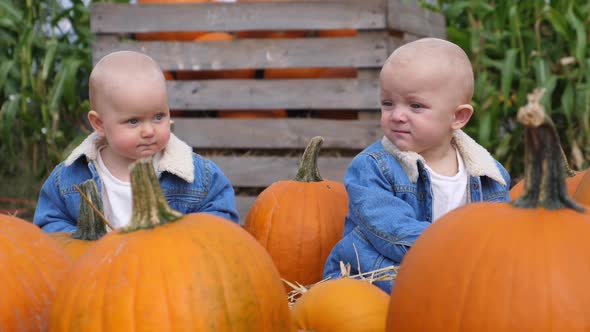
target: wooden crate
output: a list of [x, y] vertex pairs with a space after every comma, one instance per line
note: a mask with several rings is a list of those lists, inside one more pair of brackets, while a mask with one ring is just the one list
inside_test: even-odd
[[[381, 136], [378, 118], [379, 106], [378, 76], [380, 68], [390, 53], [401, 44], [425, 36], [445, 38], [445, 24], [443, 16], [420, 9], [415, 0], [300, 0], [287, 2], [249, 2], [143, 5], [96, 3], [91, 8], [91, 29], [97, 36], [93, 46], [93, 63], [108, 53], [118, 50], [134, 50], [143, 52], [154, 58], [165, 71], [198, 70], [215, 70], [324, 67], [338, 67], [357, 68], [357, 78], [329, 79], [296, 79], [274, 80], [252, 79], [229, 79], [190, 81], [168, 81], [169, 105], [174, 111], [174, 133], [201, 154], [215, 161], [228, 177], [236, 189], [238, 210], [243, 221], [257, 193], [275, 181], [294, 178], [300, 154], [312, 136], [322, 135], [325, 139], [319, 164], [322, 177], [340, 181], [353, 156]], [[309, 31], [305, 38], [281, 39], [241, 39], [213, 42], [139, 41], [133, 39], [133, 33], [172, 31], [213, 31], [217, 32], [262, 31], [292, 31]], [[295, 110], [288, 118], [266, 119], [235, 119], [211, 117], [211, 111], [237, 110], [269, 110], [278, 109]], [[344, 120], [316, 118], [313, 111], [328, 111], [349, 110], [358, 111], [358, 119]], [[357, 29], [356, 37], [334, 38], [316, 38], [312, 32], [331, 29]]]

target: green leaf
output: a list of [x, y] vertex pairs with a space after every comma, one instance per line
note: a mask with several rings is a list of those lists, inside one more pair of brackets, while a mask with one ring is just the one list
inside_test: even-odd
[[492, 127], [491, 124], [492, 121], [491, 112], [485, 112], [480, 115], [478, 123], [478, 141], [481, 145], [485, 146], [489, 146], [491, 143], [490, 139]]
[[567, 26], [568, 26], [566, 18], [562, 14], [556, 10], [552, 8], [548, 7], [545, 11], [545, 16], [550, 22], [554, 30], [564, 38], [567, 40], [569, 39], [568, 29]]
[[456, 1], [443, 7], [444, 12], [447, 19], [450, 19], [458, 17], [458, 16], [463, 14], [464, 12], [470, 5], [469, 1]]
[[5, 83], [7, 79], [8, 74], [12, 68], [14, 64], [14, 60], [7, 60], [9, 61], [2, 62], [0, 65], [0, 92], [4, 87]]
[[509, 49], [506, 54], [504, 61], [502, 65], [501, 74], [501, 90], [504, 100], [509, 100], [513, 77], [515, 71], [516, 57], [518, 50], [516, 49]]
[[6, 18], [9, 18], [14, 21], [17, 22], [21, 21], [23, 18], [22, 11], [14, 7], [12, 1], [6, 0], [0, 0], [0, 15]]
[[566, 15], [567, 21], [571, 23], [575, 29], [576, 35], [576, 42], [574, 45], [575, 52], [575, 56], [579, 64], [584, 65], [587, 51], [587, 38], [586, 29], [584, 24], [575, 14], [570, 7]]
[[566, 86], [564, 91], [561, 97], [561, 107], [563, 112], [568, 120], [568, 122], [571, 118], [571, 115], [575, 106], [574, 97], [574, 90], [571, 83], [568, 83]]
[[549, 78], [551, 74], [550, 73], [549, 66], [547, 62], [544, 58], [540, 57], [536, 57], [533, 61], [533, 65], [535, 74], [535, 78], [540, 85], [543, 85]]
[[42, 79], [43, 81], [47, 81], [47, 79], [52, 68], [55, 60], [56, 53], [58, 46], [58, 42], [54, 39], [53, 39], [49, 41], [48, 40], [47, 45], [45, 57], [43, 62], [42, 73]]
[[78, 86], [77, 76], [78, 70], [82, 64], [81, 60], [75, 59], [68, 59], [64, 64], [62, 68], [64, 72], [64, 97], [66, 102], [70, 105], [76, 105], [76, 99], [78, 96], [77, 92], [79, 91]]

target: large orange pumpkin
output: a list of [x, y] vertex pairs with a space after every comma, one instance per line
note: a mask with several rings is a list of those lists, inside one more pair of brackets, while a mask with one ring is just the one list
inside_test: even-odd
[[299, 331], [332, 332], [384, 332], [389, 300], [389, 295], [367, 281], [348, 278], [342, 278], [323, 282], [312, 287], [297, 300], [292, 310], [292, 316], [294, 327]]
[[135, 163], [131, 171], [133, 198], [133, 211], [130, 225], [123, 229], [118, 229], [101, 238], [69, 272], [68, 281], [59, 287], [51, 313], [50, 331], [257, 331], [289, 331], [291, 323], [286, 293], [277, 271], [267, 253], [251, 236], [238, 225], [223, 218], [204, 213], [183, 215], [169, 208], [163, 195], [150, 160], [143, 160]]
[[322, 179], [317, 168], [317, 159], [323, 138], [318, 136], [313, 138], [304, 152], [296, 179], [275, 182], [264, 190], [258, 197], [247, 215], [244, 228], [256, 238], [270, 254], [282, 277], [286, 280], [306, 285], [315, 283], [321, 280], [325, 260], [333, 247], [342, 235], [345, 216], [348, 212], [348, 196], [342, 183]]
[[0, 213], [0, 280], [2, 289], [0, 297], [0, 331], [46, 331], [49, 314], [49, 309], [54, 299], [55, 290], [63, 275], [70, 267], [72, 263], [71, 259], [65, 251], [46, 234], [37, 227], [27, 221]]
[[102, 201], [99, 196], [95, 182], [91, 178], [80, 185], [80, 190], [89, 198], [90, 202], [87, 202], [83, 199], [80, 200], [80, 205], [77, 222], [77, 228], [74, 233], [64, 232], [60, 232], [48, 233], [52, 238], [57, 241], [74, 260], [80, 257], [97, 240], [107, 233], [106, 226], [101, 217], [92, 209], [91, 204], [102, 214]]
[[579, 184], [576, 191], [573, 196], [574, 200], [582, 204], [590, 206], [590, 171], [585, 171], [581, 173]]
[[590, 215], [569, 197], [563, 177], [564, 170], [560, 155], [559, 138], [552, 123], [538, 103], [541, 94], [537, 93], [529, 97], [532, 102], [519, 111], [518, 119], [526, 126], [526, 180], [530, 184], [521, 198], [510, 203], [473, 203], [453, 211], [432, 224], [417, 240], [403, 260], [392, 292], [386, 331], [569, 331], [590, 329], [590, 288], [585, 286], [590, 276]]

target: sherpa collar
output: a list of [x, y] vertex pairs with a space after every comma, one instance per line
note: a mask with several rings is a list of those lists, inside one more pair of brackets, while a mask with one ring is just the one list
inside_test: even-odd
[[[190, 183], [194, 182], [194, 166], [192, 158], [192, 148], [171, 133], [168, 144], [163, 152], [156, 171], [159, 173], [166, 172], [173, 174]], [[99, 148], [106, 144], [105, 140], [94, 131], [81, 144], [75, 148], [65, 161], [65, 165], [69, 166], [82, 156], [86, 156], [88, 160], [94, 161], [97, 159]]]
[[[454, 133], [452, 143], [458, 150], [464, 162], [467, 173], [473, 176], [486, 176], [503, 185], [507, 185], [499, 170], [494, 159], [487, 150], [477, 143], [474, 140], [461, 130], [456, 130]], [[424, 158], [416, 152], [408, 151], [400, 151], [388, 138], [384, 136], [381, 141], [384, 148], [398, 160], [408, 177], [412, 182], [416, 182], [418, 178], [418, 172], [417, 161], [425, 162]]]

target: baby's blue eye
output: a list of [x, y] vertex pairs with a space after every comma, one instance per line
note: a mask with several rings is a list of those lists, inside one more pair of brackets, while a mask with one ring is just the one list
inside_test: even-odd
[[128, 124], [134, 125], [138, 123], [138, 120], [136, 119], [130, 119], [126, 122], [128, 122]]
[[162, 113], [160, 113], [156, 115], [155, 114], [154, 119], [158, 121], [163, 119], [164, 118], [164, 114]]
[[384, 106], [388, 107], [393, 105], [392, 101], [388, 100], [385, 100], [381, 102], [381, 105]]
[[410, 108], [419, 109], [417, 108], [422, 108], [422, 105], [418, 103], [412, 103], [408, 106], [410, 106]]

